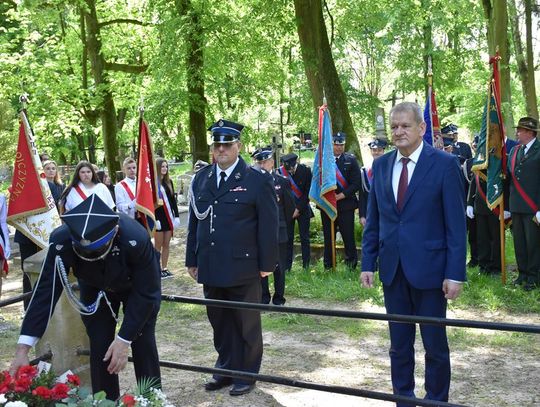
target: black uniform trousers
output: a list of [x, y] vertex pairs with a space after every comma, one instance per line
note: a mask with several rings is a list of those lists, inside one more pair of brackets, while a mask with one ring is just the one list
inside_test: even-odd
[[[343, 239], [345, 252], [345, 263], [352, 269], [356, 268], [357, 264], [357, 251], [354, 234], [354, 209], [346, 210], [338, 211], [338, 215], [334, 223], [334, 240], [335, 238], [335, 234], [339, 230]], [[328, 269], [332, 267], [332, 250], [331, 221], [324, 211], [320, 210], [323, 229], [324, 241], [324, 267]]]
[[477, 231], [478, 262], [481, 272], [492, 274], [497, 274], [501, 273], [501, 266], [500, 223], [498, 218], [493, 214], [480, 214], [476, 213], [475, 216]]
[[[214, 347], [219, 355], [214, 367], [258, 373], [261, 365], [263, 351], [262, 332], [260, 312], [252, 310], [226, 308], [207, 306], [207, 315], [213, 329], [214, 337]], [[260, 279], [255, 279], [243, 285], [234, 287], [215, 287], [203, 284], [204, 298], [213, 299], [257, 303], [261, 303], [261, 286]], [[234, 378], [231, 382], [239, 385], [254, 384], [254, 380]], [[212, 375], [216, 381], [229, 381], [229, 379], [219, 375]]]
[[479, 263], [478, 257], [477, 232], [477, 223], [478, 225], [477, 219], [471, 219], [467, 217], [467, 224], [466, 222], [467, 229], [468, 241], [470, 252], [470, 261], [473, 265]]
[[[285, 286], [285, 278], [286, 270], [285, 265], [287, 264], [288, 246], [288, 242], [279, 243], [279, 261], [273, 273], [274, 283], [274, 294], [271, 302], [275, 305], [283, 305], [286, 300], [284, 296]], [[271, 296], [269, 288], [268, 277], [261, 278], [262, 296], [262, 303], [266, 304], [270, 303]]]
[[295, 222], [298, 222], [298, 227], [301, 246], [302, 262], [304, 268], [309, 268], [311, 254], [310, 249], [310, 228], [311, 210], [307, 209], [301, 212], [298, 218], [293, 219], [292, 223], [288, 229], [287, 259], [285, 270], [290, 270], [292, 266], [294, 251], [294, 236]]
[[[110, 345], [115, 338], [116, 322], [109, 307], [103, 298], [98, 309], [93, 315], [81, 315], [90, 341], [90, 363], [92, 387], [93, 392], [105, 391], [108, 400], [117, 400], [120, 396], [118, 374], [110, 374], [107, 370], [110, 361], [102, 361]], [[161, 388], [159, 359], [156, 345], [155, 332], [156, 316], [147, 321], [137, 338], [132, 341], [131, 347], [134, 366], [137, 382], [144, 378], [154, 378], [158, 381], [155, 387]], [[89, 304], [95, 301], [99, 290], [86, 284], [79, 279], [81, 301], [85, 304]], [[127, 295], [107, 292], [107, 296], [117, 316], [121, 303], [126, 306]]]
[[[24, 261], [29, 257], [37, 253], [41, 248], [33, 242], [29, 241], [30, 242], [19, 242], [19, 248], [21, 259], [21, 268], [23, 272], [23, 293], [32, 292], [33, 289], [30, 278], [24, 270]], [[23, 301], [23, 307], [25, 312], [30, 302], [30, 298], [25, 298]]]
[[512, 226], [514, 242], [515, 255], [519, 273], [519, 277], [525, 282], [536, 284], [540, 284], [540, 228], [532, 219], [535, 214], [525, 214], [512, 212]]

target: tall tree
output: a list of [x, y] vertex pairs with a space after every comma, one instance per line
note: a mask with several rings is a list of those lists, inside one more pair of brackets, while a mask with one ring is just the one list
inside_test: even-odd
[[189, 137], [193, 164], [199, 159], [207, 161], [209, 156], [208, 146], [206, 138], [206, 120], [205, 115], [207, 104], [205, 96], [204, 67], [204, 32], [201, 20], [201, 11], [195, 8], [191, 0], [176, 0], [176, 6], [179, 15], [184, 17], [185, 21], [183, 33], [186, 45], [186, 78], [188, 97], [189, 119]]
[[526, 44], [524, 52], [523, 46], [520, 25], [519, 11], [515, 0], [509, 0], [509, 12], [511, 20], [512, 35], [515, 52], [518, 73], [520, 78], [523, 93], [525, 100], [525, 106], [527, 115], [538, 118], [538, 112], [536, 91], [535, 82], [535, 73], [533, 49], [532, 38], [532, 9], [531, 0], [523, 0], [524, 5], [525, 25], [525, 40]]
[[347, 149], [360, 153], [360, 149], [354, 127], [349, 112], [346, 95], [338, 75], [329, 41], [323, 14], [322, 0], [294, 0], [296, 19], [305, 72], [311, 93], [314, 109], [321, 105], [324, 96], [326, 96], [330, 112], [332, 117], [333, 131], [344, 131], [347, 135]]
[[489, 53], [492, 57], [498, 51], [501, 58], [499, 62], [501, 81], [501, 101], [504, 119], [506, 133], [509, 137], [513, 135], [513, 118], [511, 98], [511, 88], [509, 59], [508, 19], [507, 4], [506, 0], [482, 0], [482, 3], [487, 24], [487, 40]]

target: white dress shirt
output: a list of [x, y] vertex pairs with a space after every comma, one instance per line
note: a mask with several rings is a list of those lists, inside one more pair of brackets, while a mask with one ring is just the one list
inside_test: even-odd
[[235, 162], [230, 166], [226, 169], [221, 169], [216, 163], [216, 179], [218, 189], [221, 177], [221, 172], [225, 171], [226, 176], [225, 174], [224, 182], [227, 181], [234, 169], [237, 165], [239, 161], [238, 157]]
[[[104, 203], [112, 209], [114, 209], [116, 205], [115, 204], [111, 194], [107, 187], [103, 183], [94, 184], [93, 188], [88, 189], [80, 181], [78, 185], [87, 198], [92, 194], [96, 194]], [[65, 206], [65, 210], [68, 211], [72, 209], [84, 201], [83, 197], [77, 192], [75, 188], [71, 188], [66, 198]]]
[[[403, 165], [401, 161], [401, 158], [405, 157], [397, 150], [396, 160], [395, 161], [392, 174], [392, 186], [396, 202], [397, 202], [397, 198], [399, 182], [400, 177]], [[420, 155], [423, 148], [423, 142], [421, 142], [418, 148], [408, 157], [410, 160], [407, 165], [408, 175], [408, 180], [407, 184], [409, 184]]]
[[535, 137], [525, 145], [524, 150], [524, 155], [526, 155], [530, 148], [534, 143], [536, 141], [536, 137]]
[[136, 177], [133, 179], [126, 177], [115, 185], [115, 193], [117, 210], [121, 212], [126, 214], [132, 218], [135, 218], [135, 199], [132, 200], [124, 187], [121, 183], [125, 182], [130, 190], [135, 197], [136, 193], [136, 183], [137, 185]]

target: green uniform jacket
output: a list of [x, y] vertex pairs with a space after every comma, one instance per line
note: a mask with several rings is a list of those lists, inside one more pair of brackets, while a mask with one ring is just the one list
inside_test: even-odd
[[515, 167], [511, 168], [515, 150], [521, 146], [517, 145], [512, 148], [508, 157], [508, 168], [510, 184], [510, 211], [514, 213], [534, 214], [535, 212], [527, 203], [519, 193], [514, 181], [514, 176], [521, 187], [539, 209], [540, 207], [540, 142], [537, 138], [524, 156], [519, 159], [519, 151], [515, 161]]

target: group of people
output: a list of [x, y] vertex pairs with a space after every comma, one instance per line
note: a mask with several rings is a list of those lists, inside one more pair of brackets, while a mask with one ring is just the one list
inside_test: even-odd
[[[420, 105], [404, 101], [391, 109], [389, 121], [395, 150], [384, 154], [386, 143], [378, 139], [369, 144], [374, 158], [372, 167], [360, 168], [354, 155], [344, 152], [345, 134], [333, 135], [338, 213], [335, 223], [345, 242], [345, 264], [354, 269], [358, 261], [354, 233], [354, 213], [358, 207], [360, 223], [364, 226], [360, 280], [362, 287], [373, 287], [375, 272], [379, 272], [387, 313], [445, 318], [447, 301], [458, 297], [465, 281], [467, 247], [466, 196], [482, 196], [468, 184], [467, 163], [471, 160], [453, 152], [468, 150], [456, 142], [454, 126], [448, 128], [445, 152], [422, 141], [426, 126]], [[133, 161], [125, 160], [126, 179], [115, 187], [117, 213], [113, 211], [107, 196], [101, 197], [91, 169], [81, 163], [74, 180], [62, 194], [67, 209], [62, 216], [64, 224], [51, 235], [49, 253], [24, 321], [12, 369], [26, 362], [29, 349], [44, 332], [50, 307], [61, 291], [62, 278], [54, 280], [54, 275], [72, 267], [81, 285], [81, 299], [73, 300], [80, 309], [90, 337], [93, 391], [106, 390], [110, 399], [119, 395], [117, 373], [126, 366], [128, 349], [131, 344], [137, 377], [160, 377], [154, 332], [159, 303], [164, 251], [160, 258], [145, 230], [134, 220]], [[310, 266], [309, 225], [313, 213], [308, 200], [312, 172], [293, 154], [284, 155], [279, 170], [274, 170], [273, 150], [267, 146], [252, 153], [253, 166], [240, 157], [242, 125], [222, 119], [211, 126], [213, 164], [199, 167], [190, 186], [185, 265], [190, 276], [203, 286], [204, 298], [242, 302], [284, 304], [284, 274], [291, 268], [294, 225], [298, 221], [303, 267]], [[537, 253], [539, 228], [533, 218], [540, 222], [540, 183], [534, 180], [540, 165], [540, 142], [536, 141], [537, 120], [523, 117], [518, 123], [518, 143], [509, 152], [510, 213], [513, 221], [519, 276], [517, 284], [533, 282], [538, 278]], [[263, 353], [260, 311], [207, 306], [207, 315], [212, 328], [217, 368], [259, 373]], [[451, 379], [449, 350], [445, 326], [419, 324], [426, 355], [425, 387], [427, 399], [447, 401]], [[414, 397], [414, 358], [415, 324], [389, 322], [392, 389], [396, 395]], [[231, 397], [251, 393], [256, 380], [215, 374], [203, 387], [209, 392], [228, 387]], [[325, 247], [324, 266], [332, 268], [330, 223], [321, 210]], [[117, 335], [114, 329], [120, 304], [124, 306], [124, 319]], [[175, 214], [164, 207], [158, 222], [168, 222]], [[471, 218], [476, 217], [479, 233], [483, 227], [475, 202]], [[481, 267], [488, 267], [483, 247], [477, 256]], [[275, 293], [271, 297], [267, 277], [274, 273]], [[162, 176], [167, 173], [166, 161], [157, 164]], [[493, 246], [488, 257], [494, 262]]]

